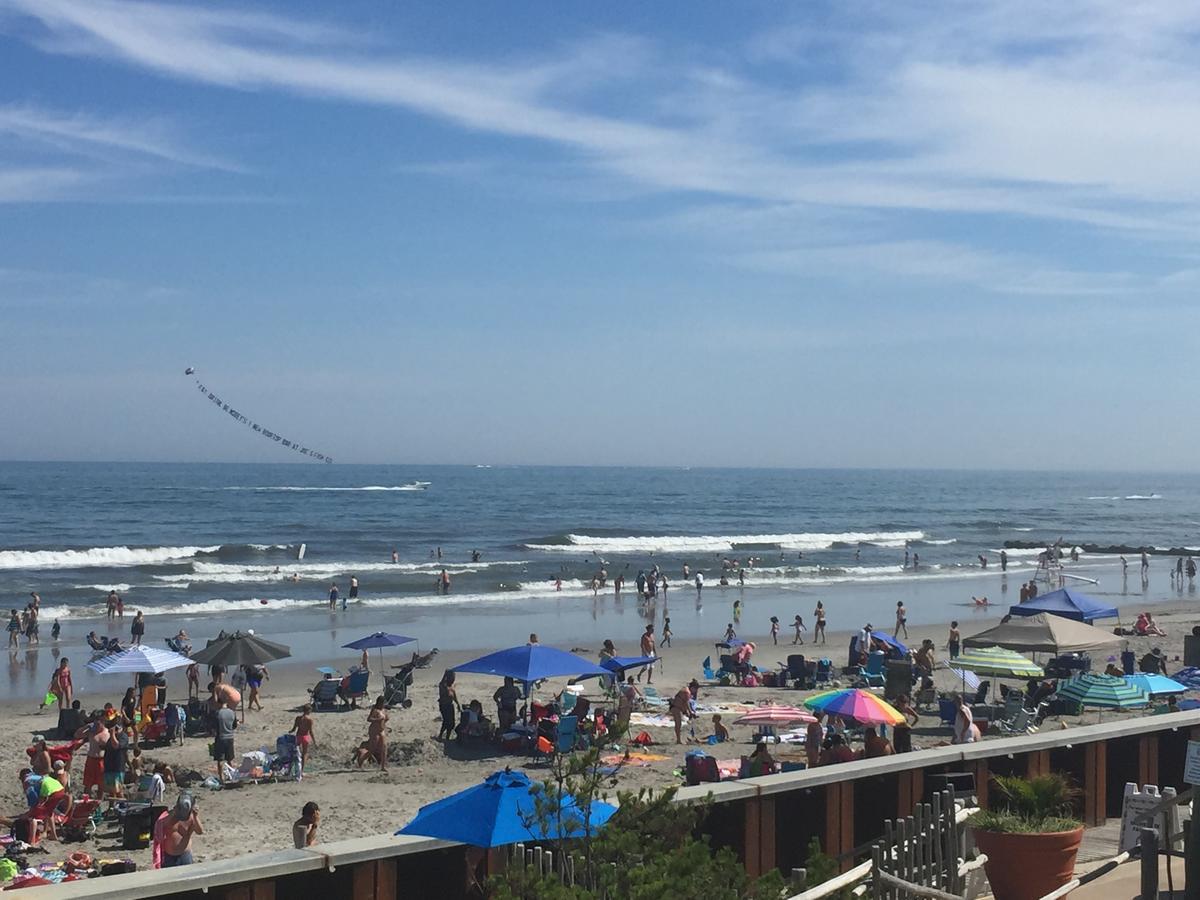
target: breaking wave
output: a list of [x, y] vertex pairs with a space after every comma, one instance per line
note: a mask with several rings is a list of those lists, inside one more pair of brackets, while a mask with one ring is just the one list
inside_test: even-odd
[[69, 569], [103, 567], [111, 568], [184, 561], [201, 554], [217, 553], [221, 548], [217, 546], [193, 546], [132, 548], [124, 546], [91, 548], [80, 550], [40, 550], [36, 551], [10, 550], [0, 551], [0, 570], [21, 569]]
[[752, 550], [818, 550], [831, 548], [836, 544], [870, 544], [883, 547], [903, 546], [905, 542], [925, 540], [925, 532], [915, 531], [776, 534], [710, 536], [639, 536], [617, 537], [568, 534], [549, 542], [523, 544], [525, 549], [547, 552], [577, 552], [581, 550], [618, 554], [709, 552], [715, 553]]

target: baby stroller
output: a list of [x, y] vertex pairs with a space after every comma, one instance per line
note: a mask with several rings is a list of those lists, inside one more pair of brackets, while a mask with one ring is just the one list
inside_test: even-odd
[[399, 667], [396, 675], [385, 675], [385, 687], [383, 692], [384, 702], [388, 707], [399, 706], [406, 709], [412, 706], [412, 702], [407, 696], [407, 691], [413, 680], [413, 671], [415, 667], [413, 662]]

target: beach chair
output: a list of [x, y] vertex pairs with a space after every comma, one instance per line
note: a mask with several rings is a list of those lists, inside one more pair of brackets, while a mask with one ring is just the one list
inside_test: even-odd
[[1007, 694], [1002, 713], [1002, 717], [1001, 728], [1004, 722], [1013, 720], [1020, 711], [1024, 709], [1024, 695], [1014, 691]]
[[332, 679], [323, 679], [312, 689], [312, 702], [315, 710], [328, 709], [333, 709], [338, 701], [339, 681]]
[[802, 689], [807, 686], [811, 679], [806, 659], [804, 655], [800, 654], [793, 654], [787, 656], [787, 669], [789, 680], [793, 681], [797, 687]]
[[990, 679], [981, 681], [974, 697], [967, 702], [970, 706], [985, 704], [990, 688]]
[[886, 678], [884, 674], [884, 669], [885, 655], [880, 651], [873, 651], [869, 656], [863, 675], [868, 687], [881, 687], [885, 686]]
[[711, 666], [711, 656], [706, 656], [702, 663], [702, 669], [704, 677], [708, 681], [713, 681], [717, 680], [716, 674]]
[[578, 718], [574, 716], [562, 716], [559, 720], [555, 735], [555, 751], [560, 754], [573, 752], [579, 740], [578, 725]]
[[814, 684], [827, 684], [832, 680], [833, 664], [831, 659], [827, 658], [823, 658], [818, 661], [814, 679]]
[[915, 699], [915, 705], [918, 710], [925, 708], [933, 708], [938, 702], [938, 697], [936, 689], [932, 687], [923, 688], [917, 692]]
[[370, 673], [368, 669], [350, 673], [346, 680], [346, 686], [342, 694], [343, 703], [353, 708], [357, 708], [357, 700], [367, 696]]
[[95, 834], [96, 828], [97, 813], [101, 804], [101, 799], [84, 797], [74, 803], [69, 814], [59, 824], [60, 836], [63, 840], [74, 840], [81, 841], [89, 839]]
[[647, 685], [643, 690], [643, 699], [645, 707], [666, 707], [668, 703], [667, 699], [662, 697], [658, 692], [656, 688], [651, 685]]
[[938, 710], [939, 718], [942, 724], [954, 726], [957, 716], [957, 706], [953, 698], [942, 698], [938, 700]]
[[1002, 732], [1008, 734], [1028, 734], [1038, 731], [1037, 727], [1034, 723], [1034, 713], [1021, 707], [1011, 720], [1001, 721], [999, 725]]
[[579, 699], [578, 695], [565, 690], [561, 695], [560, 702], [560, 710], [561, 714], [567, 714], [571, 713]]

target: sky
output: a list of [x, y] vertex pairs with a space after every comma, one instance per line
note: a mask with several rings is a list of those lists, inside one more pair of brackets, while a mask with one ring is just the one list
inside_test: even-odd
[[293, 461], [294, 455], [229, 418], [198, 393], [185, 367], [261, 425], [348, 462], [1195, 470], [1200, 421], [1189, 398], [1200, 348], [1200, 128], [1200, 7], [1168, 3], [656, 3], [652, 4], [222, 3], [0, 0], [0, 459]]

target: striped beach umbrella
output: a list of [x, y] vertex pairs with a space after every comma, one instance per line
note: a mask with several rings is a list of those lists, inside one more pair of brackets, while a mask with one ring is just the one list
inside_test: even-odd
[[121, 652], [108, 655], [89, 662], [86, 667], [97, 674], [158, 674], [173, 669], [191, 665], [193, 660], [175, 652], [142, 645], [136, 645]]
[[1093, 673], [1083, 673], [1059, 685], [1057, 695], [1075, 700], [1084, 706], [1091, 706], [1100, 709], [1126, 709], [1145, 706], [1148, 701], [1146, 693], [1122, 677]]
[[804, 706], [815, 712], [852, 719], [864, 725], [896, 725], [905, 721], [904, 716], [892, 706], [871, 692], [857, 688], [823, 692], [808, 698], [804, 702]]
[[956, 668], [990, 676], [1020, 678], [1039, 677], [1045, 674], [1043, 668], [1015, 651], [994, 646], [966, 649], [953, 661]]
[[808, 711], [793, 706], [773, 705], [759, 707], [741, 716], [735, 720], [735, 724], [758, 726], [783, 726], [802, 723], [811, 723], [816, 721], [815, 717]]

